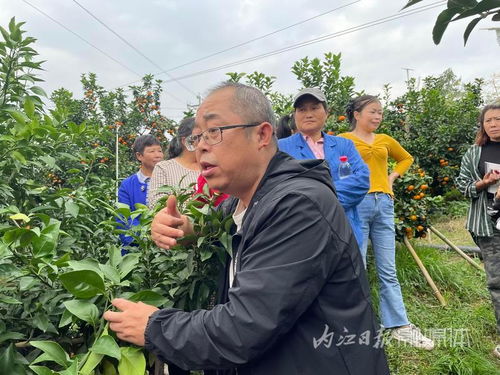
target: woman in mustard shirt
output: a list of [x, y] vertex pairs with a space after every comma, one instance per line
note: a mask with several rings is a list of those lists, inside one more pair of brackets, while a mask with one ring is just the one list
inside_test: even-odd
[[[381, 322], [385, 329], [391, 329], [392, 338], [406, 342], [415, 347], [430, 350], [434, 348], [434, 342], [423, 335], [417, 327], [409, 322], [396, 272], [395, 255], [394, 196], [392, 187], [395, 180], [408, 170], [413, 162], [412, 156], [394, 139], [388, 135], [375, 133], [382, 120], [382, 107], [378, 98], [370, 95], [363, 95], [351, 101], [347, 108], [347, 117], [351, 124], [351, 132], [339, 135], [353, 141], [358, 151], [370, 170], [370, 190], [358, 207], [358, 211], [361, 222], [363, 237], [363, 243], [361, 247], [362, 256], [366, 267], [366, 255], [369, 238], [372, 244], [380, 287], [380, 305]], [[397, 162], [396, 166], [392, 172], [388, 174], [388, 161], [389, 157]]]

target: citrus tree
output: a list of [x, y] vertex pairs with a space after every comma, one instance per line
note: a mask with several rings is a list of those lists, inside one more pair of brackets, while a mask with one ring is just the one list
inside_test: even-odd
[[[182, 211], [191, 218], [199, 232], [207, 234], [196, 242], [164, 252], [155, 247], [148, 234], [154, 212], [143, 206], [134, 211], [123, 205], [115, 205], [116, 180], [107, 161], [113, 158], [110, 144], [118, 127], [109, 128], [109, 122], [115, 120], [130, 124], [132, 131], [144, 131], [143, 126], [155, 129], [151, 121], [157, 118], [157, 96], [147, 94], [151, 83], [146, 76], [135, 96], [143, 98], [123, 106], [119, 95], [101, 93], [91, 75], [83, 82], [90, 87], [82, 100], [75, 100], [67, 90], [59, 90], [53, 97], [56, 103], [55, 110], [47, 111], [34, 83], [39, 81], [35, 71], [42, 66], [25, 65], [36, 53], [30, 46], [35, 39], [23, 36], [22, 24], [11, 20], [8, 31], [2, 29], [1, 57], [3, 93], [0, 109], [0, 169], [3, 178], [0, 182], [0, 343], [0, 374], [70, 375], [121, 374], [127, 375], [144, 374], [154, 361], [143, 349], [119, 342], [101, 317], [113, 298], [122, 297], [159, 306], [176, 306], [187, 309], [206, 307], [214, 300], [216, 274], [226, 251], [230, 251], [229, 222], [213, 209], [213, 201], [205, 196], [203, 208], [190, 191], [178, 192]], [[128, 253], [122, 257], [117, 235], [124, 233], [134, 236], [137, 246], [128, 248]], [[140, 226], [121, 230], [115, 218], [125, 219], [141, 215]]]

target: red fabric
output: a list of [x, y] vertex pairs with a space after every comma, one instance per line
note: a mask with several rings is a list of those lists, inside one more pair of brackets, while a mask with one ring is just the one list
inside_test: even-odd
[[[211, 189], [209, 187], [209, 196], [212, 197], [216, 194], [218, 195], [214, 203], [215, 206], [217, 206], [223, 201], [228, 198], [229, 198], [229, 195], [222, 193], [218, 192], [217, 190]], [[196, 188], [195, 190], [195, 194], [203, 194], [204, 187], [207, 183], [207, 180], [200, 174], [197, 180]], [[198, 197], [197, 200], [198, 200], [205, 203], [207, 202], [202, 197]]]

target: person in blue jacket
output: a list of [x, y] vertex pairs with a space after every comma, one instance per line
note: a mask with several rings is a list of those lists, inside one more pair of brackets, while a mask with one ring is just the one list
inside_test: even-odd
[[[147, 194], [150, 180], [155, 165], [159, 162], [163, 160], [163, 153], [161, 145], [157, 138], [151, 135], [144, 135], [138, 137], [132, 146], [132, 150], [137, 160], [141, 163], [139, 171], [123, 180], [118, 191], [118, 202], [126, 204], [134, 211], [137, 203], [147, 205]], [[119, 235], [123, 247], [130, 246], [133, 241], [132, 237], [121, 234]], [[137, 217], [133, 219], [129, 219], [126, 225], [129, 228], [138, 224], [140, 219]]]
[[[294, 97], [294, 117], [298, 132], [292, 136], [278, 140], [278, 146], [280, 150], [285, 152], [297, 159], [324, 159], [328, 163], [332, 177], [332, 181], [337, 192], [339, 201], [343, 207], [354, 233], [359, 246], [361, 246], [363, 241], [360, 221], [356, 207], [362, 201], [369, 189], [369, 170], [356, 149], [353, 142], [347, 139], [326, 134], [323, 130], [328, 114], [326, 98], [323, 92], [317, 88], [304, 88]], [[351, 175], [343, 179], [339, 178], [340, 156], [347, 156], [352, 171]]]

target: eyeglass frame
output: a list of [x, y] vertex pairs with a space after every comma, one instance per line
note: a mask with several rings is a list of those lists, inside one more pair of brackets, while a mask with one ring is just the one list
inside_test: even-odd
[[[212, 146], [220, 143], [224, 140], [222, 135], [224, 130], [236, 128], [246, 128], [258, 126], [263, 123], [259, 123], [245, 124], [231, 125], [215, 127], [210, 128], [200, 133], [201, 134], [190, 135], [185, 138], [185, 145], [187, 150], [192, 152], [195, 151], [199, 143], [202, 138], [207, 144]], [[216, 128], [220, 134], [220, 140], [215, 143], [208, 143], [207, 138], [203, 137], [204, 133], [215, 130]]]

